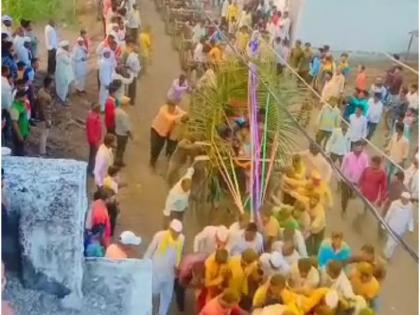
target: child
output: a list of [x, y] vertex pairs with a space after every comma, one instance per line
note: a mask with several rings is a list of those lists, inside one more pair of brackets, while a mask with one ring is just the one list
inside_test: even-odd
[[414, 109], [410, 107], [407, 110], [403, 119], [404, 127], [404, 137], [405, 137], [410, 141], [411, 141], [412, 135], [412, 127], [416, 117], [415, 116], [415, 109]]
[[362, 91], [367, 91], [367, 75], [365, 71], [365, 66], [361, 64], [361, 65], [358, 66], [358, 73], [356, 77], [356, 88], [357, 88]]
[[105, 255], [105, 250], [101, 243], [102, 238], [104, 231], [104, 226], [102, 225], [95, 225], [91, 230], [87, 232], [85, 239], [85, 257], [104, 257]]

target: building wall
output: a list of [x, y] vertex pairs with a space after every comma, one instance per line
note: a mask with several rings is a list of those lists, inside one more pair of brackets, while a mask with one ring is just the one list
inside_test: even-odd
[[[294, 39], [311, 42], [315, 47], [328, 44], [335, 50], [341, 50], [371, 52], [386, 52], [397, 53], [406, 51], [409, 40], [409, 32], [418, 29], [418, 0], [292, 0], [299, 4], [293, 8], [295, 19], [293, 27]], [[412, 51], [418, 51], [417, 45]]]

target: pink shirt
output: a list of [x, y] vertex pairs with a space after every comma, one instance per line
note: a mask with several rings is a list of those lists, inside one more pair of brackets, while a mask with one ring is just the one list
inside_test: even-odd
[[358, 184], [361, 176], [363, 172], [369, 165], [369, 158], [367, 154], [363, 152], [358, 156], [351, 152], [344, 156], [344, 158], [341, 169], [343, 173], [348, 180], [354, 184]]
[[239, 314], [240, 309], [238, 308], [240, 307], [235, 307], [232, 309], [226, 309], [222, 308], [218, 300], [220, 296], [218, 296], [208, 302], [202, 310], [199, 315], [230, 315]]
[[203, 264], [204, 267], [205, 258], [206, 259], [208, 254], [204, 253], [193, 253], [195, 254], [191, 254], [184, 256], [179, 267], [179, 273], [178, 278], [181, 284], [185, 285], [186, 286], [191, 279], [192, 275], [192, 271], [193, 267], [197, 264]]

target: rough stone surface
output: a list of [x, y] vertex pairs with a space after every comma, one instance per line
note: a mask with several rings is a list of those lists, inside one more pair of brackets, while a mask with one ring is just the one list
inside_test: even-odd
[[19, 213], [19, 240], [22, 250], [22, 277], [24, 286], [31, 289], [42, 290], [62, 298], [70, 293], [73, 301], [81, 300], [82, 296], [83, 262], [83, 228], [87, 207], [86, 184], [86, 163], [72, 160], [64, 160], [18, 157], [5, 157], [3, 163], [11, 207], [9, 211]]
[[41, 291], [37, 291], [23, 288], [20, 282], [14, 274], [7, 274], [7, 285], [3, 295], [3, 299], [9, 301], [14, 307], [17, 315], [131, 315], [150, 315], [152, 308], [152, 294], [151, 290], [152, 286], [152, 265], [150, 260], [141, 260], [133, 259], [118, 261], [112, 261], [101, 258], [87, 260], [85, 264], [83, 283], [83, 301], [82, 308], [77, 311], [62, 308], [62, 300], [58, 299], [56, 295], [51, 295]]
[[[86, 259], [84, 272], [83, 291], [86, 297], [83, 310], [91, 309], [94, 314], [100, 313], [110, 315], [150, 315], [152, 310], [152, 264], [150, 260], [127, 259], [125, 260], [113, 261], [102, 258]], [[93, 306], [90, 301], [94, 301]]]

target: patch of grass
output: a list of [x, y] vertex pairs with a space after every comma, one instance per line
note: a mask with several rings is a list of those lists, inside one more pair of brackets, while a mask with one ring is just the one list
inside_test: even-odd
[[16, 21], [20, 21], [22, 18], [34, 21], [43, 21], [52, 18], [58, 22], [62, 22], [73, 23], [75, 20], [75, 12], [76, 0], [69, 0], [65, 1], [61, 0], [2, 0], [2, 13], [12, 16]]

